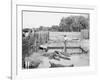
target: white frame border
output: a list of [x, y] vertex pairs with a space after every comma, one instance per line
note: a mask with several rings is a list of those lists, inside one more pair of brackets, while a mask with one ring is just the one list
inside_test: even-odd
[[[97, 62], [96, 58], [97, 56], [93, 54], [96, 53], [97, 53], [95, 49], [96, 49], [96, 38], [93, 37], [96, 37], [96, 27], [93, 26], [96, 26], [96, 9], [97, 8], [88, 6], [82, 7], [84, 6], [77, 6], [79, 7], [72, 5], [74, 6], [70, 5], [71, 6], [67, 5], [68, 6], [63, 5], [63, 6], [60, 4], [50, 4], [44, 3], [46, 4], [42, 3], [44, 4], [41, 3], [37, 4], [38, 3], [31, 3], [19, 2], [21, 1], [17, 2], [14, 1], [12, 4], [12, 16], [11, 14], [12, 18], [11, 16], [12, 20], [11, 19], [12, 23], [12, 55], [11, 53], [12, 57], [11, 62], [12, 62], [11, 73], [12, 79], [24, 79], [31, 78], [46, 77], [51, 77], [59, 75], [58, 76], [64, 75], [62, 76], [64, 76], [69, 75], [67, 76], [72, 75], [78, 75], [85, 74], [83, 75], [88, 74], [95, 73], [96, 71], [96, 60]], [[53, 7], [57, 6], [56, 10], [57, 9], [61, 8], [64, 9], [69, 7], [73, 7], [74, 10], [75, 8], [79, 10], [82, 9], [87, 9], [86, 12], [87, 10], [86, 14], [89, 10], [90, 12], [89, 11], [90, 17], [90, 22], [91, 20], [90, 24], [91, 28], [90, 29], [90, 35], [91, 33], [90, 38], [91, 38], [90, 43], [90, 48], [91, 52], [90, 52], [92, 56], [90, 57], [90, 61], [92, 61], [92, 63], [90, 63], [90, 67], [82, 67], [68, 68], [50, 69], [40, 69], [30, 70], [24, 71], [24, 73], [23, 75], [23, 71], [19, 70], [18, 72], [22, 73], [21, 74], [17, 73], [17, 68], [16, 70], [17, 65], [20, 65], [18, 64], [20, 63], [16, 62], [16, 58], [17, 60], [20, 58], [17, 59], [16, 57], [16, 55], [17, 57], [16, 52], [17, 51], [16, 44], [18, 48], [18, 45], [20, 42], [18, 44], [16, 43], [18, 35], [22, 35], [19, 33], [18, 34], [16, 33], [20, 31], [18, 31], [16, 32], [17, 27], [15, 27], [19, 25], [16, 22], [17, 19], [19, 19], [17, 14], [17, 7], [15, 7], [19, 5], [20, 6], [26, 5], [25, 4], [29, 5], [27, 6], [32, 5], [36, 5], [38, 6], [40, 4], [41, 6], [40, 7], [44, 6], [45, 7], [49, 6], [50, 8], [50, 6]], [[18, 9], [20, 9], [19, 11], [20, 13], [21, 8]], [[85, 11], [83, 10], [82, 10], [83, 12]], [[20, 19], [19, 22], [21, 21]], [[28, 73], [28, 77], [27, 75]], [[66, 75], [65, 74], [66, 72]], [[36, 76], [33, 76], [34, 75]]]

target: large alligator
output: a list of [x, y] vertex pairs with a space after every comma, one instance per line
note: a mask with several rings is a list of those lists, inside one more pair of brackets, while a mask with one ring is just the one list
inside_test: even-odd
[[59, 67], [74, 67], [74, 65], [73, 64], [69, 65], [68, 65], [56, 64], [52, 62], [49, 61], [50, 65], [51, 65], [50, 68]]

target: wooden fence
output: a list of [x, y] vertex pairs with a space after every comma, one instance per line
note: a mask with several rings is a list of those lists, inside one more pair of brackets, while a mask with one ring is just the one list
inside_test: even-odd
[[83, 30], [81, 30], [81, 35], [82, 39], [89, 39], [89, 30], [85, 29]]
[[47, 43], [49, 40], [49, 32], [47, 31], [37, 31], [39, 32], [35, 32], [30, 35], [30, 43], [34, 44], [33, 45], [33, 48], [35, 52], [37, 52], [40, 45]]

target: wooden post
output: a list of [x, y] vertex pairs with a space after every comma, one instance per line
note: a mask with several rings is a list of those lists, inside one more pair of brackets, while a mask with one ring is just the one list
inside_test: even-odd
[[27, 59], [25, 62], [25, 68], [27, 68], [28, 69], [30, 65], [30, 63]]

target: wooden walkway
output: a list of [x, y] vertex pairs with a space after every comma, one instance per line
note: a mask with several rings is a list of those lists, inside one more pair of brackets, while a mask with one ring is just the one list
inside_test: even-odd
[[[66, 47], [66, 49], [79, 49], [83, 52], [81, 53], [87, 53], [89, 51], [85, 51], [81, 46], [79, 47]], [[46, 47], [49, 49], [63, 49], [65, 47]]]

